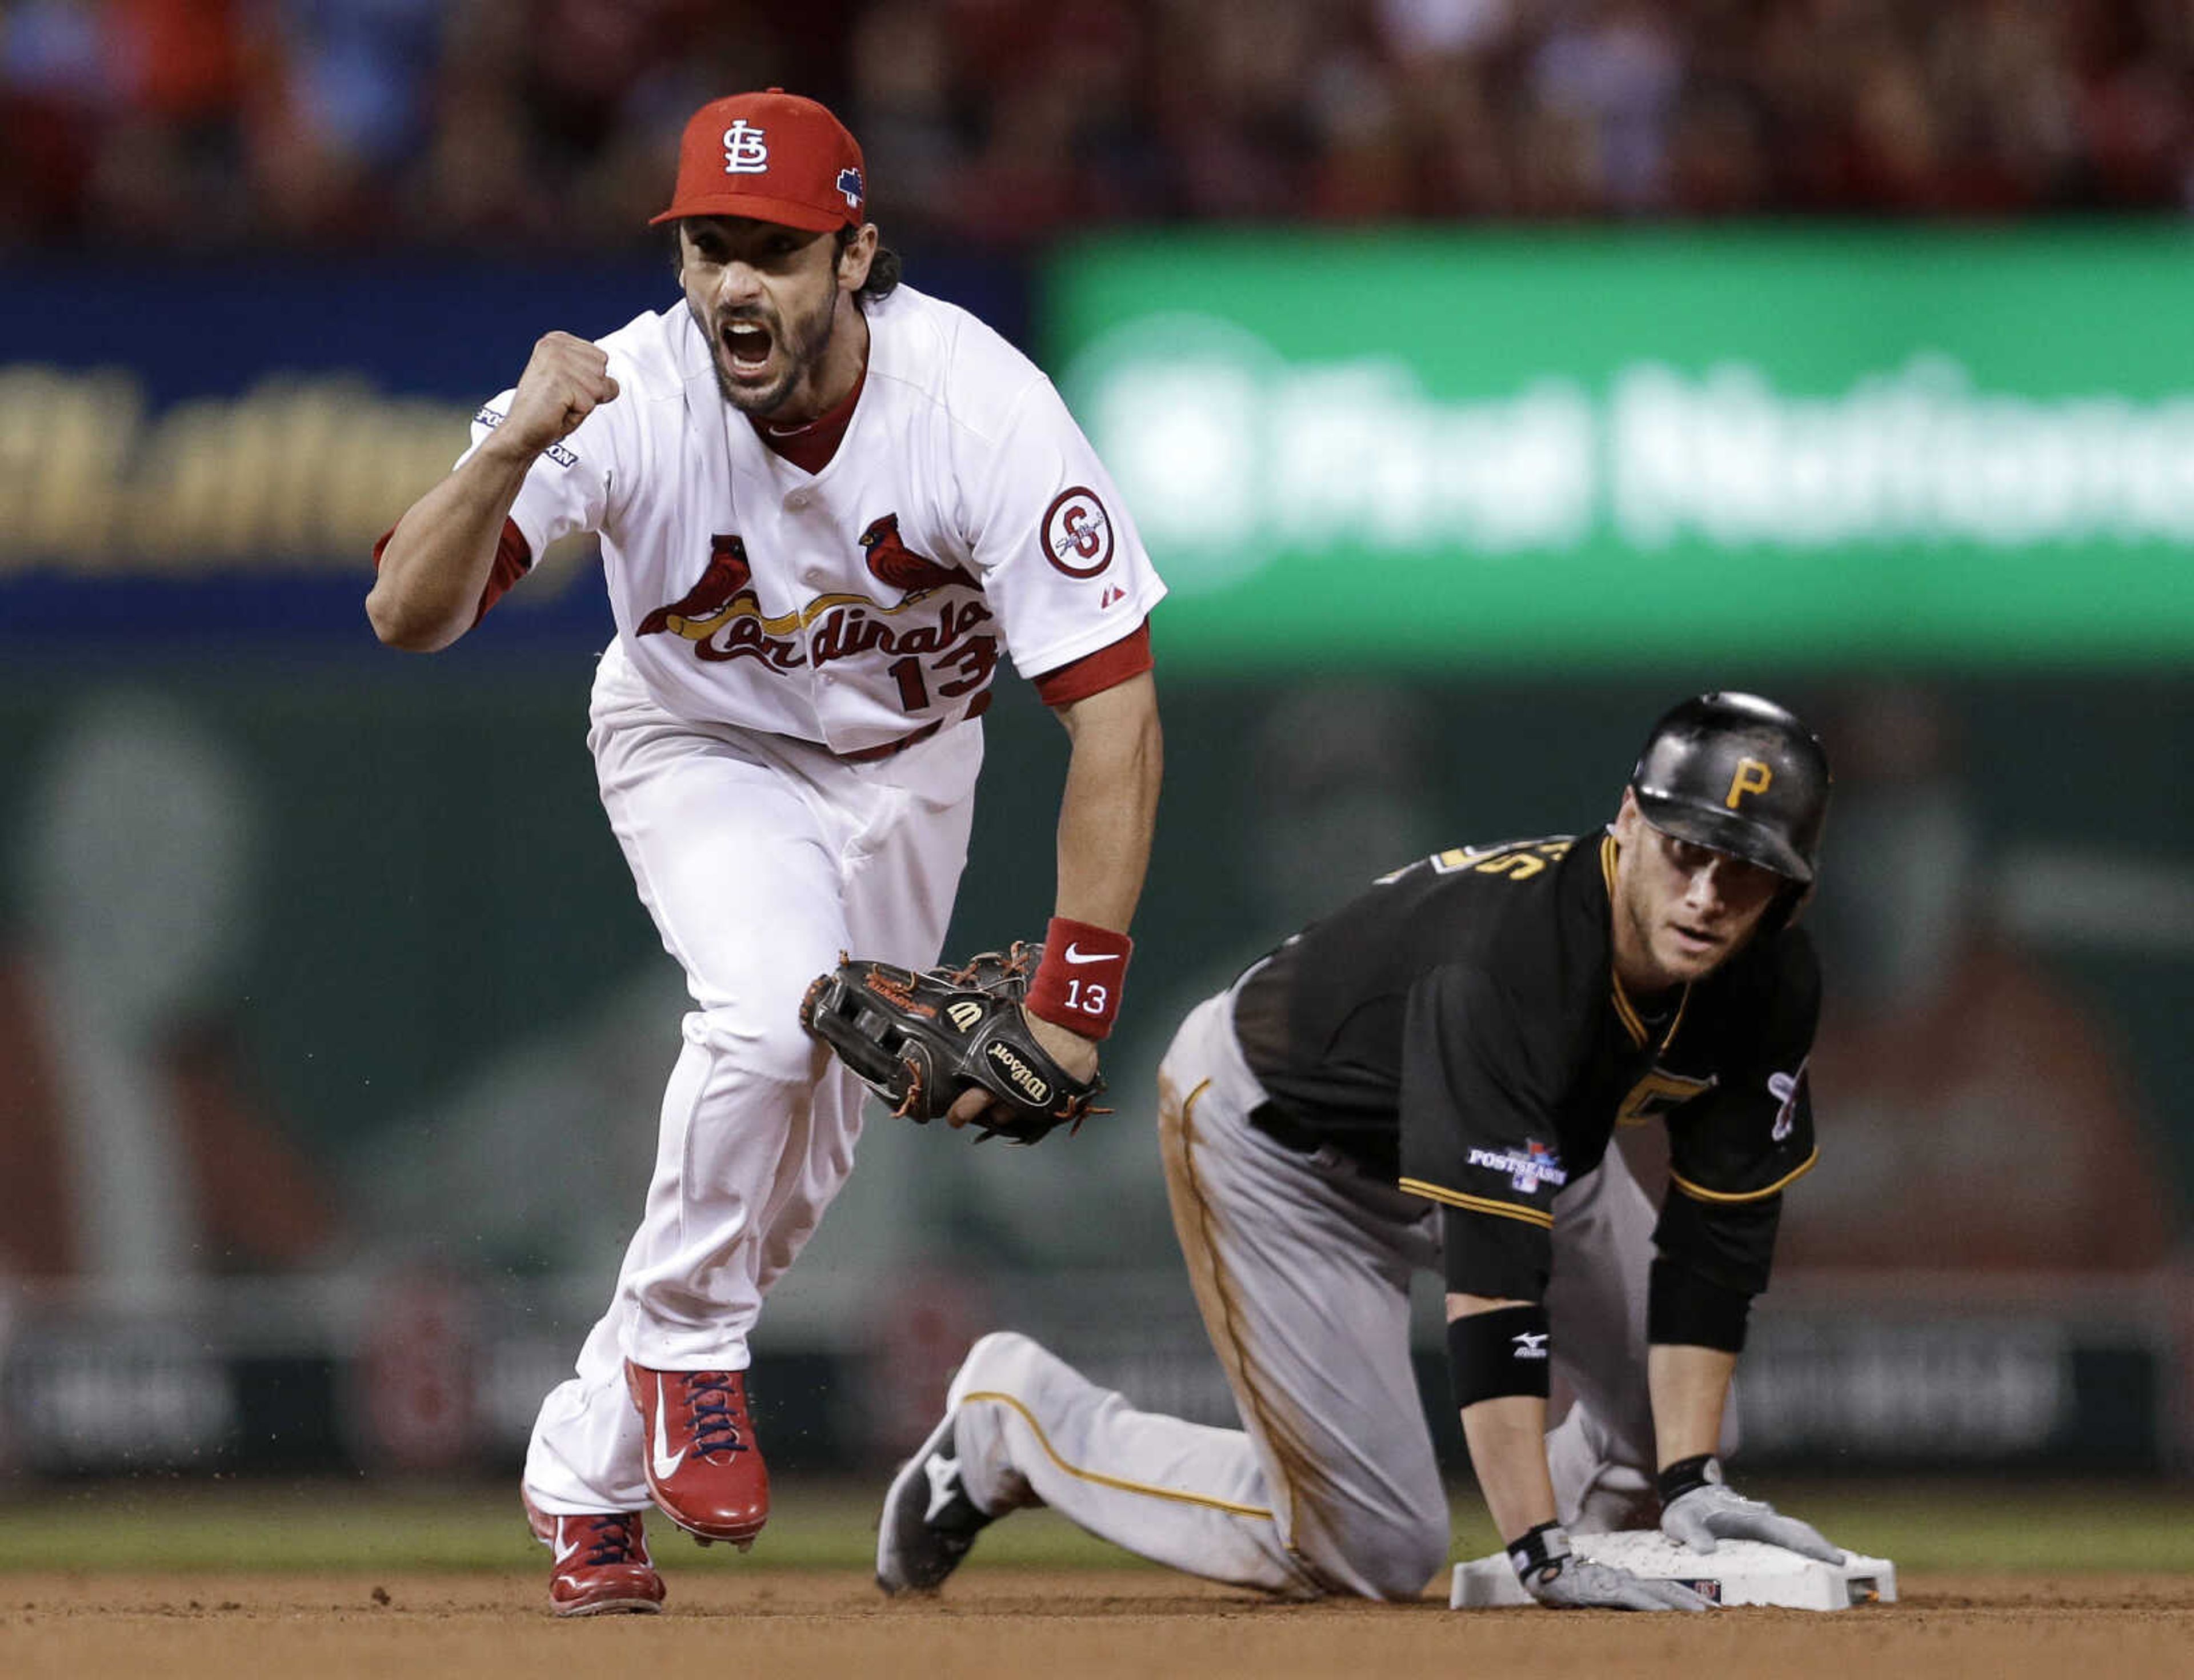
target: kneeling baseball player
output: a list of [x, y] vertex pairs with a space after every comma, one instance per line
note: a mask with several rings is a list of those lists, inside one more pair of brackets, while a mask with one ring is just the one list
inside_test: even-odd
[[[877, 1575], [886, 1592], [935, 1590], [986, 1524], [1019, 1506], [1048, 1504], [1093, 1534], [1198, 1576], [1289, 1594], [1416, 1598], [1447, 1556], [1450, 1517], [1410, 1357], [1408, 1283], [1416, 1269], [1444, 1269], [1452, 1374], [1475, 1476], [1524, 1587], [1547, 1606], [1698, 1609], [1707, 1602], [1686, 1587], [1579, 1557], [1568, 1534], [1650, 1522], [1701, 1551], [1737, 1537], [1841, 1562], [1819, 1533], [1726, 1485], [1718, 1456], [1733, 1444], [1725, 1407], [1752, 1299], [1766, 1286], [1782, 1194], [1816, 1159], [1806, 1066], [1820, 1004], [1817, 958], [1791, 915], [1812, 888], [1830, 787], [1824, 751], [1797, 717], [1764, 698], [1721, 692], [1683, 702], [1655, 724], [1605, 833], [1454, 850], [1403, 868], [1285, 943], [1186, 1018], [1160, 1069], [1160, 1133], [1174, 1216], [1205, 1322], [1238, 1403], [1240, 1431], [1136, 1411], [1021, 1334], [978, 1340], [950, 1388], [945, 1417], [891, 1485], [882, 1517]], [[1615, 1127], [1656, 1119], [1668, 1129], [1672, 1185], [1657, 1215], [1610, 1142]], [[1559, 1368], [1578, 1399], [1558, 1428], [1546, 1431], [1550, 1370]]]

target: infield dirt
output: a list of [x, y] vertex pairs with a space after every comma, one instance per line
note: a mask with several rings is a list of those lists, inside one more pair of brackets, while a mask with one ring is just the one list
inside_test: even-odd
[[2180, 1677], [2194, 1672], [2194, 1579], [2187, 1576], [1920, 1576], [1903, 1580], [1904, 1602], [1831, 1614], [1749, 1609], [1689, 1617], [1528, 1610], [1452, 1613], [1431, 1597], [1412, 1605], [1278, 1603], [1146, 1571], [970, 1570], [939, 1598], [887, 1602], [854, 1572], [740, 1568], [672, 1574], [672, 1601], [663, 1615], [560, 1622], [545, 1614], [540, 1576], [502, 1570], [427, 1574], [0, 1574], [0, 1676], [254, 1680], [373, 1676], [492, 1680], [570, 1672], [719, 1673], [783, 1680], [876, 1675], [1047, 1680], [1129, 1680], [1188, 1675], [1204, 1680], [1458, 1673], [1688, 1680], [1719, 1674], [1769, 1674], [1783, 1680], [1864, 1680], [1867, 1676]]

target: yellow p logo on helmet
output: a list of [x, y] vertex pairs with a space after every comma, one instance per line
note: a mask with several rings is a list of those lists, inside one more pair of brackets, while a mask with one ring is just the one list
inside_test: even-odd
[[1772, 768], [1760, 760], [1747, 757], [1739, 760], [1725, 800], [1725, 806], [1731, 810], [1739, 809], [1743, 796], [1749, 794], [1763, 794], [1769, 788], [1773, 780]]

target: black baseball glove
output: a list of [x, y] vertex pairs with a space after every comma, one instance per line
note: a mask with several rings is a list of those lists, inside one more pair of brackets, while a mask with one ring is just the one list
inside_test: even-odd
[[1021, 1144], [1038, 1142], [1063, 1123], [1076, 1130], [1104, 1087], [1101, 1075], [1085, 1083], [1069, 1075], [1036, 1041], [1020, 1006], [1043, 947], [1017, 941], [1007, 953], [985, 952], [962, 966], [916, 972], [878, 961], [847, 960], [811, 984], [801, 1006], [801, 1024], [893, 1107], [893, 1114], [923, 1124], [946, 1113], [963, 1090], [974, 1086], [991, 1094], [994, 1104], [976, 1120], [980, 1142], [998, 1134]]

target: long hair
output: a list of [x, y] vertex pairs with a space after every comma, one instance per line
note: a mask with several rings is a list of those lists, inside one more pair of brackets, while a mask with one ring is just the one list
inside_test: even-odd
[[[903, 262], [899, 252], [879, 239], [866, 279], [856, 295], [857, 302], [864, 307], [883, 300], [899, 284], [903, 273]], [[842, 226], [836, 236], [836, 255], [841, 255], [858, 232], [853, 226]]]

